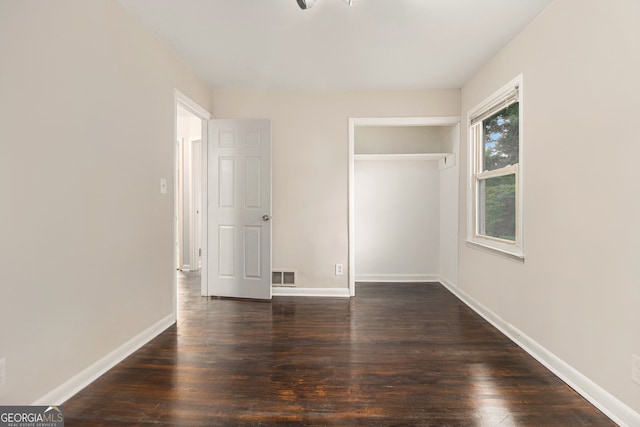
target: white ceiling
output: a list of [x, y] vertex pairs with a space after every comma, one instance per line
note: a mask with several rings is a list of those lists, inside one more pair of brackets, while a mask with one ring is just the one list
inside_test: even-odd
[[121, 4], [172, 49], [190, 68], [216, 90], [365, 90], [459, 88], [484, 64], [516, 35], [553, 0], [356, 0], [351, 7], [342, 0], [317, 0], [311, 9], [301, 11], [295, 0], [120, 0]]

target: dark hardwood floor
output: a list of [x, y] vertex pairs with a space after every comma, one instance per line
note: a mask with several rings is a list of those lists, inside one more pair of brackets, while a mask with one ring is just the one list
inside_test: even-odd
[[270, 302], [201, 298], [196, 278], [182, 274], [179, 296], [179, 321], [64, 404], [66, 426], [312, 426], [604, 426], [615, 425], [588, 402], [459, 301], [439, 284], [370, 284], [357, 286], [357, 297], [350, 299], [279, 297]]

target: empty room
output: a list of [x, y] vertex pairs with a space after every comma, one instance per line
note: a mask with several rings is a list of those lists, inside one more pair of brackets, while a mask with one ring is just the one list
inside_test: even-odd
[[640, 219], [637, 118], [640, 112], [640, 1], [636, 0], [75, 0], [0, 0], [0, 95], [2, 230], [0, 289], [0, 425], [27, 420], [26, 413], [59, 416], [67, 426], [237, 426], [241, 425], [376, 426], [521, 426], [640, 426]]

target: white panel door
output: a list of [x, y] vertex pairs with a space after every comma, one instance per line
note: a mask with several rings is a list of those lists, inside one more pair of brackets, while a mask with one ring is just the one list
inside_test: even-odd
[[208, 159], [208, 294], [217, 296], [260, 299], [271, 299], [271, 120], [211, 120], [209, 124]]

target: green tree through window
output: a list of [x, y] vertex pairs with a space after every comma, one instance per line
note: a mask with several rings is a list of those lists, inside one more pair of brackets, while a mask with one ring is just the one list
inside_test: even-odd
[[511, 241], [515, 241], [516, 221], [515, 214], [516, 210], [515, 203], [515, 174], [486, 179], [480, 182], [480, 189], [484, 202], [481, 208], [481, 216], [483, 220], [481, 232], [485, 235]]
[[[480, 226], [481, 234], [506, 240], [515, 241], [516, 219], [515, 193], [516, 189], [515, 174], [486, 179], [480, 182], [481, 200], [485, 202], [480, 207], [481, 211], [480, 218], [482, 222]], [[519, 103], [515, 102], [482, 121], [483, 137], [483, 171], [492, 171], [519, 163]]]
[[482, 121], [484, 154], [483, 159], [483, 171], [493, 170], [519, 163], [519, 103], [516, 102]]

